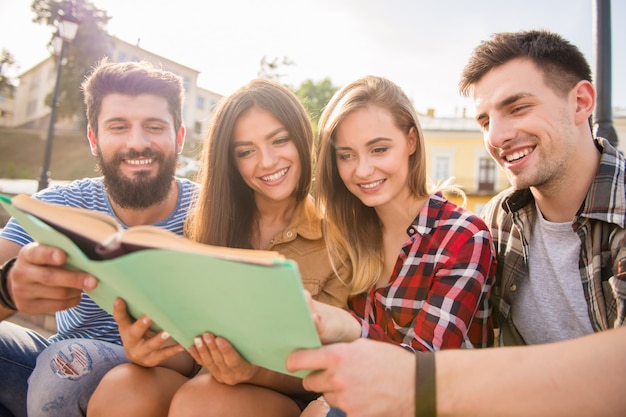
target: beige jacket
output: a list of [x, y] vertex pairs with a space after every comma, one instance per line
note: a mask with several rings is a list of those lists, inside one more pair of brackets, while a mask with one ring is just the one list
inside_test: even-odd
[[282, 254], [287, 258], [293, 260], [298, 264], [304, 288], [309, 291], [315, 300], [347, 309], [347, 300], [351, 289], [343, 282], [349, 282], [351, 271], [350, 263], [347, 256], [342, 260], [334, 260], [338, 275], [334, 272], [323, 236], [321, 219], [317, 215], [311, 198], [306, 198], [297, 208], [290, 224], [285, 230], [274, 237], [266, 249], [276, 251]]

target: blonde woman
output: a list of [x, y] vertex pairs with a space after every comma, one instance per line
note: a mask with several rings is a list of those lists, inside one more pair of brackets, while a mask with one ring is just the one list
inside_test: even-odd
[[[479, 217], [449, 201], [427, 181], [423, 134], [411, 102], [397, 85], [384, 78], [369, 76], [353, 82], [336, 93], [321, 115], [318, 157], [314, 195], [319, 209], [325, 214], [327, 243], [330, 253], [348, 253], [353, 264], [352, 295], [349, 301], [350, 312], [312, 301], [311, 306], [323, 343], [349, 342], [362, 337], [389, 342], [417, 351], [434, 351], [450, 348], [479, 348], [493, 345], [493, 331], [488, 300], [495, 273], [495, 260], [489, 230]], [[319, 415], [320, 401], [315, 401], [307, 411], [308, 415]], [[333, 409], [330, 415], [341, 415], [339, 410]]]

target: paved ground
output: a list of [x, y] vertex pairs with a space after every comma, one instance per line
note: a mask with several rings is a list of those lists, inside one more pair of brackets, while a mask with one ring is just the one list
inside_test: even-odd
[[[0, 193], [9, 194], [17, 194], [21, 193], [28, 194], [32, 194], [36, 192], [38, 187], [38, 181], [29, 179], [4, 179], [0, 178]], [[64, 184], [69, 182], [67, 181], [59, 181], [51, 180], [49, 185]]]
[[22, 313], [17, 313], [6, 320], [16, 324], [33, 329], [43, 336], [47, 337], [51, 336], [54, 332], [54, 315], [45, 315], [29, 316]]

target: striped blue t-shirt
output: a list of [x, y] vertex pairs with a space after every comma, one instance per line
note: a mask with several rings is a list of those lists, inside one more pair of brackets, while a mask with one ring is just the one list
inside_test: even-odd
[[[112, 316], [103, 310], [87, 295], [83, 293], [81, 301], [77, 306], [56, 313], [56, 319], [58, 332], [49, 338], [51, 342], [68, 339], [85, 338], [101, 340], [121, 344], [121, 340], [117, 325]], [[53, 186], [33, 195], [33, 197], [50, 203], [73, 207], [77, 207], [105, 213], [114, 217], [125, 228], [127, 227], [118, 219], [112, 209], [103, 184], [102, 177], [97, 178], [88, 178], [74, 181], [66, 185]], [[186, 179], [177, 179], [179, 193], [176, 208], [164, 221], [152, 225], [183, 235], [185, 217], [196, 196], [197, 184]], [[7, 239], [23, 246], [34, 241], [12, 217], [0, 233], [0, 237]]]

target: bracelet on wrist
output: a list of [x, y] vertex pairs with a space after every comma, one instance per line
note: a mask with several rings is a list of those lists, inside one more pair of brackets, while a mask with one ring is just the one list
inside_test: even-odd
[[415, 417], [436, 417], [436, 404], [435, 361], [435, 352], [416, 352], [415, 401]]
[[18, 310], [8, 290], [8, 274], [10, 270], [14, 264], [17, 258], [12, 258], [5, 262], [0, 268], [0, 304], [4, 307], [11, 310]]

